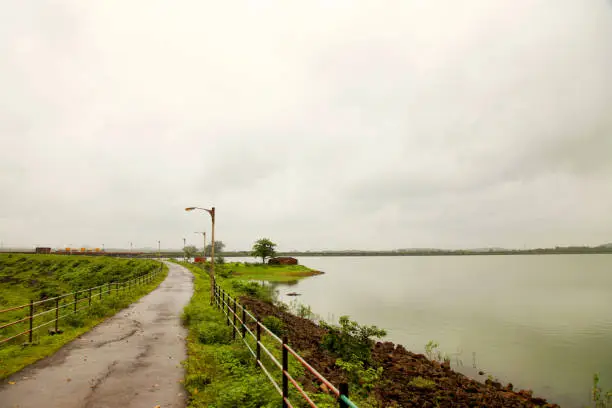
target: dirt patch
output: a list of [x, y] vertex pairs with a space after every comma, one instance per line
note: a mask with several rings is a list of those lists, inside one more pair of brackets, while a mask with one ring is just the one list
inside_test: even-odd
[[[449, 365], [428, 360], [424, 355], [412, 353], [400, 345], [396, 345], [390, 342], [378, 342], [373, 349], [373, 360], [377, 366], [382, 366], [384, 370], [381, 382], [373, 391], [382, 406], [389, 407], [541, 407], [553, 408], [559, 405], [548, 403], [545, 399], [533, 397], [530, 390], [514, 391], [511, 383], [504, 387], [499, 383], [487, 380], [484, 384], [451, 369]], [[311, 321], [289, 314], [270, 304], [250, 297], [243, 297], [239, 300], [256, 316], [260, 319], [266, 316], [274, 316], [283, 321], [290, 345], [299, 352], [313, 367], [334, 384], [346, 381], [344, 373], [335, 365], [336, 357], [320, 346], [326, 331]], [[410, 381], [416, 377], [433, 381], [433, 387], [419, 387]], [[301, 379], [308, 389], [313, 390], [319, 387], [319, 383], [311, 376]]]

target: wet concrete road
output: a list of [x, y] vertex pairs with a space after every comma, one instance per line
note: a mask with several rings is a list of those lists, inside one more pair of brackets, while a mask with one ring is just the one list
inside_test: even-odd
[[193, 291], [192, 276], [185, 268], [168, 262], [169, 274], [159, 287], [136, 303], [64, 347], [54, 355], [30, 366], [7, 380], [17, 383], [11, 386], [6, 380], [0, 387], [0, 408], [7, 408], [120, 408], [154, 408], [158, 405], [162, 408], [178, 408], [186, 406], [186, 395], [181, 383], [184, 373], [180, 362], [186, 358], [185, 329], [181, 326], [180, 317], [183, 307], [188, 303]]

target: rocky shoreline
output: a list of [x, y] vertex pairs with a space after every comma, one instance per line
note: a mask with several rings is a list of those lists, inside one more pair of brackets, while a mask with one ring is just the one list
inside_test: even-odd
[[[451, 369], [449, 364], [429, 360], [423, 355], [410, 352], [402, 346], [389, 342], [377, 342], [373, 348], [372, 354], [375, 365], [383, 367], [382, 378], [371, 392], [383, 407], [535, 407], [558, 408], [558, 404], [552, 404], [542, 398], [534, 397], [530, 390], [514, 390], [512, 384], [504, 385], [488, 379], [484, 384]], [[336, 357], [319, 345], [327, 331], [310, 320], [292, 315], [269, 303], [250, 297], [242, 297], [240, 302], [259, 318], [274, 316], [283, 321], [290, 345], [297, 350], [323, 375], [335, 384], [346, 381], [345, 373], [335, 364]], [[319, 384], [311, 377], [302, 378], [303, 384], [311, 390], [319, 389]], [[409, 380], [418, 377], [427, 380], [432, 386], [422, 387]]]

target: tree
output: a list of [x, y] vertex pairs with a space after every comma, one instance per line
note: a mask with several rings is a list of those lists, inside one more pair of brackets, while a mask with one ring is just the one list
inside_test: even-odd
[[[216, 240], [215, 243], [215, 256], [219, 255], [224, 250], [225, 246], [225, 245], [222, 241]], [[211, 244], [207, 244], [209, 245], [206, 245], [205, 255], [208, 256], [206, 257], [211, 256], [211, 251], [212, 247]]]
[[261, 238], [255, 242], [253, 246], [251, 255], [258, 258], [261, 257], [263, 263], [265, 263], [265, 259], [271, 257], [275, 256], [276, 253], [275, 248], [277, 244], [273, 243], [270, 239], [266, 238]]
[[195, 246], [191, 245], [183, 247], [184, 257], [188, 259], [196, 256], [197, 252], [197, 248]]

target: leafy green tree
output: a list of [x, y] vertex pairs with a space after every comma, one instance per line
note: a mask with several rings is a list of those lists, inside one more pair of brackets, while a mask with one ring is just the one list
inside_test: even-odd
[[197, 252], [197, 248], [195, 246], [191, 245], [183, 247], [184, 257], [188, 259], [196, 256]]
[[275, 249], [277, 245], [267, 238], [261, 238], [254, 243], [251, 254], [254, 257], [258, 258], [262, 258], [262, 262], [265, 263], [265, 259], [275, 256], [276, 252]]
[[[223, 252], [224, 249], [226, 245], [221, 241], [217, 240], [215, 242], [215, 256], [216, 256]], [[212, 246], [211, 244], [207, 244], [206, 247], [205, 253], [207, 257], [211, 256], [211, 252]]]

